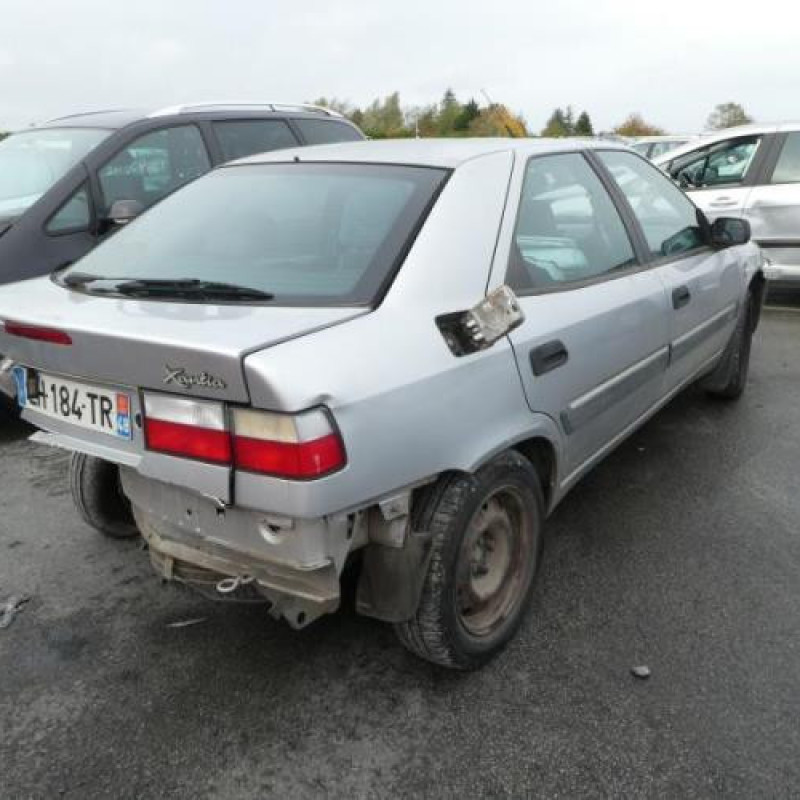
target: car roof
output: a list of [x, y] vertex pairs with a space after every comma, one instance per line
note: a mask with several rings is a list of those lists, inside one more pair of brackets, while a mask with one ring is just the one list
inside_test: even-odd
[[559, 138], [555, 139], [467, 138], [463, 139], [429, 138], [425, 139], [390, 139], [340, 143], [287, 149], [254, 155], [233, 162], [227, 166], [295, 161], [353, 162], [399, 164], [435, 167], [454, 168], [469, 160], [494, 153], [513, 152], [524, 156], [548, 153], [571, 152], [595, 148], [630, 150], [625, 144], [599, 139]]
[[99, 128], [117, 130], [133, 123], [148, 119], [156, 120], [167, 117], [188, 117], [200, 115], [207, 117], [237, 117], [255, 115], [259, 117], [278, 116], [303, 116], [319, 119], [333, 119], [347, 121], [337, 111], [309, 104], [259, 102], [217, 101], [213, 102], [187, 103], [154, 109], [110, 109], [76, 113], [55, 118], [34, 126], [36, 128]]

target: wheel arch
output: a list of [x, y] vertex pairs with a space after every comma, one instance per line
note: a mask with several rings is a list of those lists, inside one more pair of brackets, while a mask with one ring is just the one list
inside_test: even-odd
[[751, 279], [748, 286], [748, 294], [752, 296], [754, 303], [752, 308], [751, 329], [754, 333], [758, 326], [766, 294], [767, 286], [767, 282], [763, 271], [759, 270]]

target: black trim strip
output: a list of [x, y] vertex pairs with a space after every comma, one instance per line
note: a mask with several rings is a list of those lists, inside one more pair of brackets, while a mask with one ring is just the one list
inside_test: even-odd
[[730, 321], [735, 319], [738, 311], [738, 304], [732, 304], [715, 315], [673, 341], [670, 346], [670, 364], [674, 363], [687, 355], [697, 347], [700, 343], [716, 333], [727, 325]]
[[610, 379], [600, 384], [585, 394], [573, 400], [560, 416], [563, 428], [567, 434], [571, 434], [643, 386], [659, 374], [664, 372], [669, 362], [670, 350], [665, 346], [642, 360], [630, 366]]

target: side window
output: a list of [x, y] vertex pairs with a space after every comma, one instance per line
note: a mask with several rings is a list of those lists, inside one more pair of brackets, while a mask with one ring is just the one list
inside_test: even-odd
[[228, 161], [267, 151], [296, 146], [298, 143], [289, 126], [284, 120], [232, 120], [213, 123], [213, 129], [219, 142], [224, 161]]
[[705, 239], [699, 225], [696, 207], [673, 183], [656, 168], [631, 153], [620, 151], [601, 151], [597, 154], [610, 171], [615, 181], [627, 199], [643, 230], [651, 255], [656, 258], [670, 256], [693, 250], [705, 244]]
[[346, 123], [327, 120], [319, 120], [303, 118], [294, 120], [304, 139], [308, 145], [331, 143], [349, 141], [360, 141], [364, 138], [355, 128]]
[[663, 155], [680, 146], [684, 143], [683, 142], [677, 141], [662, 141], [654, 144], [650, 153], [649, 156], [651, 160]]
[[572, 153], [531, 159], [527, 165], [512, 245], [507, 280], [514, 289], [527, 290], [579, 282], [631, 266], [636, 263], [633, 249], [624, 226], [615, 206], [596, 174], [582, 155]]
[[140, 137], [129, 144], [101, 168], [98, 175], [103, 197], [104, 213], [108, 213], [114, 202], [118, 200], [133, 200], [141, 203], [144, 208], [151, 206], [173, 191], [210, 170], [210, 161], [199, 130], [194, 125], [184, 125], [151, 132]]
[[88, 190], [86, 185], [84, 184], [66, 200], [50, 219], [47, 224], [45, 229], [48, 234], [56, 235], [61, 233], [76, 232], [88, 229], [91, 221], [91, 210]]
[[760, 136], [750, 136], [730, 140], [686, 155], [672, 162], [670, 169], [671, 176], [686, 188], [704, 188], [725, 185], [734, 185], [743, 182], [761, 140]]
[[800, 182], [800, 133], [789, 133], [784, 143], [770, 182], [774, 184], [796, 183]]

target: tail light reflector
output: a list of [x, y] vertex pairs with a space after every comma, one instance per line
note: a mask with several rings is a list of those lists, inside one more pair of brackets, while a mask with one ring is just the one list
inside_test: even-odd
[[61, 345], [72, 345], [72, 339], [66, 332], [52, 328], [25, 324], [8, 320], [4, 322], [4, 329], [7, 334], [14, 336]]
[[144, 399], [145, 411], [144, 430], [147, 447], [151, 450], [221, 464], [230, 464], [232, 459], [231, 439], [226, 423], [223, 404], [170, 396], [146, 394]]
[[321, 408], [297, 415], [287, 415], [243, 409], [233, 411], [234, 429], [234, 462], [237, 469], [291, 479], [310, 479], [326, 475], [345, 466], [346, 458], [342, 441], [329, 416]]
[[187, 398], [145, 393], [144, 398], [144, 429], [146, 445], [149, 450], [231, 466], [240, 470], [289, 479], [309, 479], [321, 477], [342, 468], [346, 462], [344, 447], [340, 436], [327, 412], [318, 408], [296, 415], [283, 414], [247, 409], [233, 409], [232, 414], [232, 431], [227, 423], [227, 409], [224, 404]]

